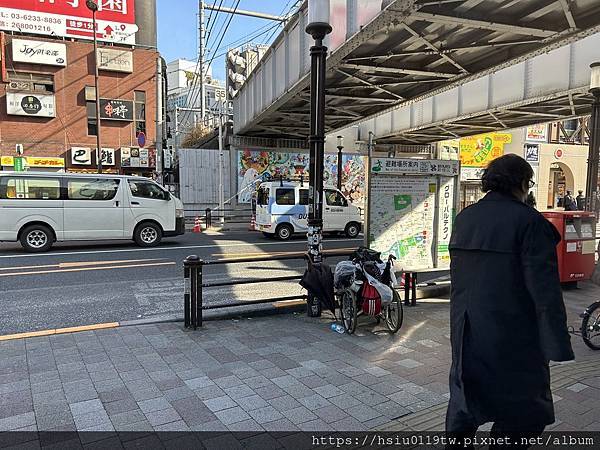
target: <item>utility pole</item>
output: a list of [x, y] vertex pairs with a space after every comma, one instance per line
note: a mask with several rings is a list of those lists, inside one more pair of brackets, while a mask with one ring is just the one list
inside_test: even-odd
[[221, 211], [221, 216], [220, 223], [223, 228], [225, 220], [224, 213], [224, 194], [223, 171], [223, 129], [223, 104], [224, 103], [220, 102], [219, 115], [218, 125], [219, 139], [219, 207]]
[[206, 102], [205, 98], [206, 94], [205, 85], [205, 71], [204, 64], [205, 42], [205, 2], [202, 0], [199, 1], [199, 52], [198, 57], [200, 72], [200, 84], [201, 104], [200, 108], [201, 112], [201, 122], [202, 126], [205, 126], [206, 109]]
[[174, 152], [173, 159], [174, 161], [177, 157], [178, 159], [179, 143], [179, 116], [178, 118], [179, 111], [179, 107], [175, 105], [175, 126], [174, 147]]
[[101, 136], [100, 100], [99, 83], [98, 51], [97, 38], [97, 27], [96, 14], [99, 8], [97, 2], [94, 0], [87, 0], [86, 3], [87, 8], [92, 12], [93, 36], [94, 61], [95, 71], [94, 70], [96, 109], [96, 122], [97, 128], [96, 132], [97, 150], [96, 154], [97, 160], [97, 172], [102, 175], [102, 159]]

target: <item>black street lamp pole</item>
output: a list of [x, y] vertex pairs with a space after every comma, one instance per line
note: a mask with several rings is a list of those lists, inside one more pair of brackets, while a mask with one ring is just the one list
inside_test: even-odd
[[311, 101], [309, 145], [310, 149], [309, 196], [308, 233], [308, 253], [313, 265], [322, 263], [323, 199], [323, 178], [325, 131], [325, 93], [327, 48], [323, 44], [324, 39], [332, 30], [329, 20], [329, 0], [309, 0], [309, 22], [305, 31], [312, 36], [316, 44], [310, 48], [311, 62]]
[[102, 174], [102, 159], [101, 136], [100, 102], [99, 87], [99, 78], [98, 57], [96, 13], [98, 9], [98, 3], [94, 0], [87, 0], [86, 3], [87, 8], [92, 12], [93, 27], [94, 61], [95, 70], [94, 74], [95, 80], [96, 116], [96, 120], [97, 128], [96, 132], [97, 150], [96, 154], [97, 160], [97, 170], [99, 174]]
[[337, 187], [341, 192], [342, 186], [342, 182], [343, 160], [343, 136], [337, 136], [337, 147], [338, 151], [337, 160]]
[[598, 176], [600, 152], [600, 62], [591, 64], [591, 75], [590, 92], [594, 97], [594, 101], [592, 107], [591, 117], [589, 122], [590, 136], [586, 188], [586, 211], [595, 211], [597, 207]]

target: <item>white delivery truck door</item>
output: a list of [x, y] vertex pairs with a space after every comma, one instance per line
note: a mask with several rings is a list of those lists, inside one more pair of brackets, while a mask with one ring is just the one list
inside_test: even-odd
[[129, 200], [130, 206], [129, 213], [133, 218], [133, 223], [137, 224], [145, 220], [151, 220], [155, 221], [166, 231], [171, 231], [176, 229], [175, 207], [173, 199], [168, 200], [168, 194], [153, 181], [141, 179], [129, 179], [125, 182], [129, 185], [123, 187], [129, 190]]
[[85, 240], [90, 239], [117, 239], [124, 238], [124, 223], [123, 186], [124, 180], [117, 178], [85, 178], [65, 177], [67, 197], [64, 202], [64, 221], [65, 239]]
[[348, 220], [348, 202], [339, 191], [332, 189], [326, 189], [324, 192], [324, 206], [323, 204], [324, 212], [323, 216], [324, 222], [324, 231], [344, 231]]

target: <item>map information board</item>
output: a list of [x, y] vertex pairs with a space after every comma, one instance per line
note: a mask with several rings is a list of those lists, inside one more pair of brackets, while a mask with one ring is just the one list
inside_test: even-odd
[[397, 258], [401, 266], [409, 266], [416, 269], [433, 267], [432, 240], [433, 236], [432, 231], [434, 227], [436, 183], [435, 177], [411, 176], [399, 177], [391, 175], [379, 175], [373, 177], [371, 188], [371, 241], [371, 248], [381, 252], [384, 261], [390, 253]]
[[[371, 167], [368, 219], [369, 223], [369, 247], [381, 253], [384, 260], [391, 254], [397, 258], [398, 267], [420, 270], [448, 267], [450, 261], [448, 248], [455, 211], [455, 187], [458, 177], [458, 162], [444, 161], [442, 165], [433, 159], [419, 166], [404, 165], [404, 160], [380, 159], [373, 160]], [[408, 173], [399, 173], [394, 170], [400, 165], [402, 172], [408, 166]], [[444, 167], [449, 163], [450, 167]]]

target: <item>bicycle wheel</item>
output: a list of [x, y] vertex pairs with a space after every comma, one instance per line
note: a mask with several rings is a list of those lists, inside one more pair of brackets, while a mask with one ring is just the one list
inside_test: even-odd
[[584, 343], [590, 348], [594, 350], [600, 350], [600, 302], [596, 302], [588, 307], [583, 316], [581, 332]]
[[357, 310], [356, 297], [354, 293], [350, 291], [345, 291], [341, 296], [340, 305], [340, 309], [342, 321], [344, 328], [348, 334], [353, 334], [356, 328], [357, 322]]
[[393, 299], [391, 304], [386, 307], [385, 317], [385, 321], [386, 325], [391, 333], [395, 333], [401, 328], [403, 321], [403, 309], [402, 302], [400, 296], [397, 291], [393, 288]]

